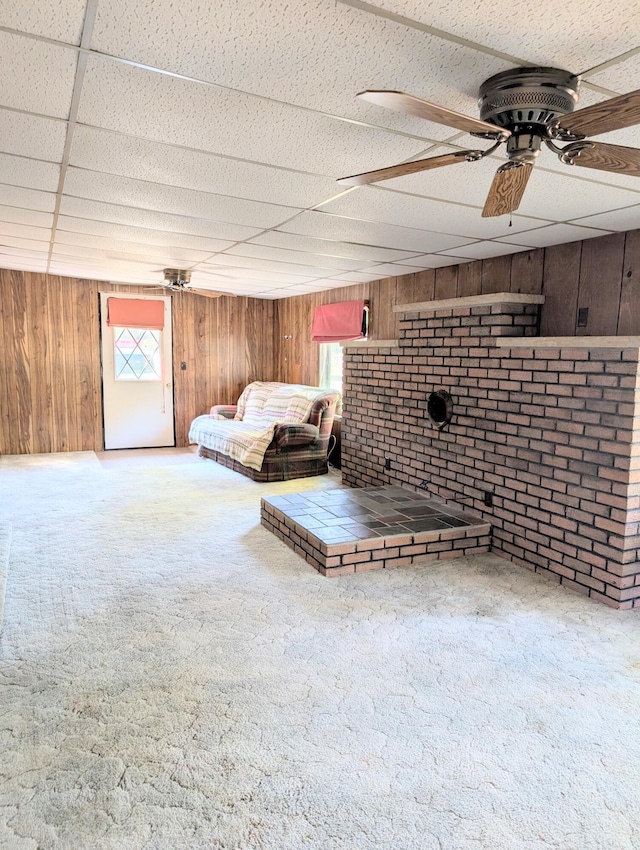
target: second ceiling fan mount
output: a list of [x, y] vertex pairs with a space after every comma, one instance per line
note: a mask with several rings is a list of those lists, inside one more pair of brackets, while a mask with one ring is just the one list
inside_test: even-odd
[[[340, 179], [342, 185], [359, 186], [462, 162], [472, 162], [486, 158], [505, 143], [507, 162], [498, 168], [482, 213], [483, 217], [498, 216], [518, 209], [534, 164], [544, 143], [566, 164], [631, 175], [640, 176], [640, 149], [589, 141], [585, 137], [624, 128], [640, 123], [640, 90], [616, 97], [574, 112], [578, 99], [579, 77], [563, 69], [540, 67], [522, 67], [508, 70], [492, 76], [481, 85], [478, 100], [481, 117], [477, 119], [398, 91], [365, 91], [357, 96], [362, 100], [448, 126], [495, 142], [486, 150], [462, 150]], [[559, 147], [556, 142], [567, 143], [565, 147]]]

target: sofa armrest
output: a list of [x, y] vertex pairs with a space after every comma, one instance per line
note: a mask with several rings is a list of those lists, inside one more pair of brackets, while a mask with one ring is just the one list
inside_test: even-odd
[[237, 405], [216, 405], [210, 408], [210, 416], [215, 419], [234, 419], [237, 409]]
[[276, 446], [280, 448], [309, 445], [319, 438], [319, 430], [316, 425], [306, 424], [282, 424], [276, 425], [274, 436]]

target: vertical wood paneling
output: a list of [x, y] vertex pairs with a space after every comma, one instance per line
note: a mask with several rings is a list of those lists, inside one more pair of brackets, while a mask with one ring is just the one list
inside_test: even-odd
[[615, 335], [617, 331], [618, 318], [620, 307], [622, 272], [624, 261], [624, 251], [625, 233], [617, 233], [583, 242], [580, 275], [580, 283], [578, 299], [578, 309], [589, 308], [587, 327], [576, 328], [576, 334], [601, 335]]
[[543, 292], [545, 300], [541, 314], [540, 334], [544, 336], [570, 336], [575, 334], [582, 245], [581, 241], [549, 247], [545, 249], [543, 278]]
[[53, 427], [51, 435], [53, 452], [68, 451], [70, 442], [69, 433], [69, 416], [73, 414], [73, 399], [67, 386], [67, 380], [65, 351], [67, 346], [72, 344], [72, 340], [66, 341], [68, 321], [58, 322], [58, 317], [64, 315], [64, 308], [61, 281], [59, 276], [50, 276], [50, 280], [47, 322], [50, 328], [57, 327], [58, 333], [50, 336], [50, 367], [48, 378], [52, 387], [56, 386], [57, 391], [52, 393], [52, 407]]
[[[208, 299], [185, 295], [173, 297], [174, 384], [177, 445], [186, 445], [190, 420], [216, 403], [234, 403], [245, 384], [255, 379], [297, 381], [314, 385], [318, 383], [318, 346], [309, 339], [315, 305], [362, 298], [369, 300], [371, 308], [370, 338], [387, 339], [397, 336], [393, 305], [494, 291], [543, 292], [546, 300], [541, 312], [541, 335], [574, 335], [578, 305], [589, 307], [589, 323], [583, 334], [640, 334], [640, 230], [573, 243], [511, 255], [275, 301], [243, 298]], [[99, 332], [99, 291], [149, 294], [148, 288], [121, 286], [0, 269], [0, 453], [25, 453], [64, 450], [99, 450], [103, 446]]]
[[544, 253], [543, 249], [536, 249], [512, 255], [511, 270], [511, 292], [530, 294], [538, 294], [542, 292]]
[[52, 452], [52, 438], [54, 425], [52, 411], [52, 399], [53, 391], [51, 369], [50, 339], [53, 334], [48, 332], [48, 311], [49, 287], [41, 285], [39, 275], [26, 272], [25, 277], [27, 285], [26, 292], [25, 333], [29, 333], [29, 357], [32, 423], [34, 452]]
[[435, 296], [435, 270], [426, 270], [415, 273], [414, 284], [415, 303], [425, 302], [430, 300], [434, 300]]
[[511, 269], [512, 255], [504, 255], [488, 258], [482, 261], [482, 294], [488, 293], [505, 292], [510, 291]]
[[458, 276], [458, 265], [446, 266], [435, 270], [435, 300], [455, 298], [457, 294]]
[[35, 446], [34, 438], [33, 417], [31, 403], [31, 385], [30, 364], [32, 358], [27, 320], [27, 297], [26, 282], [23, 276], [20, 281], [16, 272], [11, 274], [10, 286], [12, 294], [15, 290], [18, 294], [13, 303], [13, 321], [15, 365], [15, 371], [17, 392], [15, 400], [11, 406], [16, 418], [10, 424], [11, 429], [15, 425], [18, 439], [14, 450], [20, 453], [40, 451]]
[[625, 335], [640, 335], [640, 231], [636, 230], [626, 234], [623, 272], [621, 290], [620, 309], [618, 321], [618, 334]]
[[73, 284], [77, 294], [78, 308], [76, 327], [77, 331], [82, 413], [82, 450], [95, 450], [96, 446], [102, 448], [104, 444], [103, 431], [101, 374], [99, 291], [113, 289], [113, 287], [82, 280], [74, 280]]
[[461, 264], [458, 268], [458, 297], [464, 297], [478, 295], [482, 293], [482, 261], [479, 260], [468, 263]]
[[[103, 448], [99, 309], [99, 291], [150, 294], [147, 287], [118, 286], [100, 282], [56, 277], [0, 269], [0, 453], [99, 450]], [[189, 424], [196, 414], [206, 412], [213, 403], [233, 403], [249, 380], [274, 377], [274, 302], [242, 298], [210, 299], [178, 294], [173, 298], [174, 400], [177, 445], [186, 445]], [[188, 369], [179, 369], [183, 360]]]
[[409, 274], [400, 276], [396, 278], [396, 304], [400, 305], [401, 304], [416, 303], [418, 299], [417, 300], [415, 289], [415, 283], [416, 273], [411, 273]]

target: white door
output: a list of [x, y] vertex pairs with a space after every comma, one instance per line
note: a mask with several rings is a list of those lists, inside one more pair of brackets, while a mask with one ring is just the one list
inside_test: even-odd
[[164, 330], [154, 330], [109, 326], [107, 322], [108, 310], [107, 298], [125, 298], [146, 299], [146, 296], [101, 293], [101, 334], [104, 430], [105, 449], [163, 447], [175, 445], [173, 402], [173, 385], [171, 297], [155, 296], [149, 300], [164, 301]]

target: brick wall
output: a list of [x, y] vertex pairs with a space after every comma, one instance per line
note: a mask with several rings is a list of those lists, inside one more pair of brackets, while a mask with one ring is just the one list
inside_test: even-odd
[[[505, 294], [424, 305], [402, 315], [397, 346], [345, 348], [345, 400], [342, 433], [342, 468], [345, 482], [355, 487], [399, 482], [468, 507], [492, 523], [494, 550], [570, 588], [616, 607], [640, 606], [640, 457], [638, 387], [638, 342], [628, 338], [557, 341], [536, 338], [538, 304], [512, 301]], [[452, 424], [440, 432], [425, 414], [429, 392], [445, 388], [454, 399]], [[493, 507], [484, 507], [483, 493], [492, 492]]]

